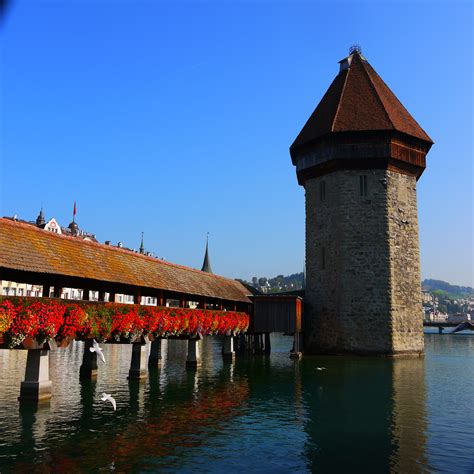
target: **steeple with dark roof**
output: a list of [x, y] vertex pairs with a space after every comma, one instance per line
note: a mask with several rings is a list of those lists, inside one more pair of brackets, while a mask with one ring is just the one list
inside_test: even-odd
[[145, 253], [144, 240], [144, 234], [142, 231], [141, 238], [141, 242], [139, 250], [140, 254], [144, 254]]
[[36, 220], [36, 226], [41, 227], [45, 225], [46, 223], [43, 211], [43, 210], [42, 206], [39, 214]]
[[362, 54], [360, 48], [351, 48], [349, 56], [340, 61], [340, 70], [323, 97], [290, 148], [293, 164], [297, 166], [298, 179], [301, 185], [307, 177], [309, 168], [317, 167], [320, 174], [336, 166], [335, 161], [345, 161], [344, 168], [361, 167], [360, 159], [370, 157], [371, 161], [369, 168], [388, 167], [388, 165], [399, 166], [419, 177], [425, 168], [425, 156], [433, 142], [376, 72]]
[[205, 255], [201, 271], [213, 274], [210, 262], [209, 254], [208, 249], [208, 236], [207, 234], [206, 246]]

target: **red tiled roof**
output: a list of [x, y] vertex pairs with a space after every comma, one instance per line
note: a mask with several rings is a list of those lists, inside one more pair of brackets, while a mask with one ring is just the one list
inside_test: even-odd
[[247, 296], [249, 292], [240, 282], [160, 260], [127, 250], [57, 234], [40, 229], [33, 225], [21, 223], [0, 217], [0, 268], [61, 276], [74, 277], [135, 286], [139, 287], [158, 289], [231, 301], [250, 302]]
[[342, 70], [334, 80], [313, 113], [310, 117], [291, 147], [293, 149], [312, 141], [328, 133], [337, 132], [392, 130], [401, 132], [427, 142], [432, 143], [430, 138], [405, 108], [368, 62], [358, 53], [358, 52], [354, 52], [349, 67]]

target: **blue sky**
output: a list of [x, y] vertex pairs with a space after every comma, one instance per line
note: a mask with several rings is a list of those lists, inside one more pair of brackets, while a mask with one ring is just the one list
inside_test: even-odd
[[79, 225], [100, 238], [138, 248], [142, 230], [147, 248], [170, 261], [201, 268], [206, 232], [210, 232], [210, 253], [214, 272], [231, 277], [273, 276], [301, 271], [304, 263], [304, 189], [298, 186], [288, 149], [338, 71], [338, 61], [346, 56], [350, 44], [361, 44], [364, 55], [435, 142], [418, 188], [422, 275], [473, 286], [472, 47], [472, 7], [470, 2], [218, 2], [220, 3], [103, 1], [13, 1], [2, 24], [0, 214], [34, 220], [42, 204], [47, 217], [56, 217], [63, 225], [71, 221], [73, 204], [77, 199]]

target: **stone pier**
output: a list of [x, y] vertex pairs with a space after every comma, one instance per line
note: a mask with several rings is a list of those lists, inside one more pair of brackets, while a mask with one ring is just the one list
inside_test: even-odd
[[97, 352], [91, 352], [90, 350], [93, 346], [93, 340], [89, 339], [85, 341], [83, 357], [82, 364], [80, 368], [80, 378], [85, 379], [92, 379], [97, 377], [97, 371], [98, 367], [97, 360]]
[[235, 357], [234, 342], [234, 338], [231, 336], [225, 336], [224, 338], [222, 354], [225, 361], [233, 361]]
[[157, 367], [161, 364], [162, 356], [162, 342], [161, 338], [156, 338], [151, 342], [150, 353], [148, 360], [148, 365], [150, 368], [153, 367]]
[[51, 397], [51, 391], [52, 383], [49, 377], [49, 351], [41, 349], [33, 349], [28, 351], [25, 373], [25, 380], [21, 382], [20, 394], [19, 401], [36, 401], [49, 400]]
[[128, 379], [131, 380], [140, 380], [146, 378], [147, 374], [146, 366], [147, 354], [147, 345], [144, 343], [134, 343], [132, 346], [132, 353], [131, 362]]
[[196, 368], [201, 366], [200, 339], [190, 339], [186, 342], [188, 342], [186, 365], [187, 368]]

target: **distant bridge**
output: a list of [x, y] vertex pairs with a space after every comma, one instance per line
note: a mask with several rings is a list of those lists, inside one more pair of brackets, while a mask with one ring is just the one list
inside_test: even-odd
[[450, 322], [446, 321], [444, 322], [424, 321], [423, 324], [424, 327], [433, 327], [438, 328], [439, 334], [442, 334], [444, 329], [450, 327], [450, 328], [454, 328], [458, 326], [462, 323], [460, 322]]

